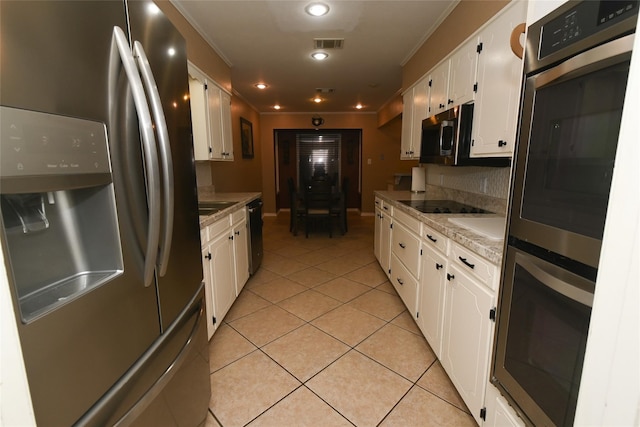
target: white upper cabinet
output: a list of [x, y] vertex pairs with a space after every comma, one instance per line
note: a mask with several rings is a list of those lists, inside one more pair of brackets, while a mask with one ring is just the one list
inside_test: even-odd
[[195, 160], [233, 160], [233, 143], [231, 129], [231, 99], [229, 94], [214, 83], [211, 79], [189, 63], [189, 80]]
[[430, 93], [429, 116], [431, 116], [447, 110], [452, 107], [451, 103], [448, 97], [449, 77], [451, 60], [447, 59], [440, 64], [431, 72], [430, 85], [431, 92]]
[[401, 160], [410, 160], [419, 159], [420, 155], [422, 127], [422, 120], [428, 117], [429, 87], [429, 79], [425, 78], [420, 81], [403, 95], [403, 117], [401, 145]]
[[510, 39], [513, 29], [525, 20], [526, 10], [526, 2], [514, 1], [500, 12], [499, 16], [482, 29], [479, 34], [481, 49], [478, 58], [477, 76], [478, 84], [475, 103], [471, 153], [471, 157], [512, 157], [515, 142], [522, 74], [522, 60], [511, 51]]
[[476, 70], [478, 55], [478, 43], [477, 38], [472, 37], [459, 48], [451, 57], [449, 89], [447, 102], [450, 108], [457, 105], [465, 104], [474, 100], [475, 93], [474, 88], [476, 84]]

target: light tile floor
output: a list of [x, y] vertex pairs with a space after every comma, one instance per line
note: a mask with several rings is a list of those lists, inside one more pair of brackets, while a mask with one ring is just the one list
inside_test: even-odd
[[294, 236], [288, 231], [289, 219], [287, 214], [264, 219], [264, 257], [262, 267], [249, 280], [210, 342], [210, 374], [212, 393], [207, 426], [404, 426], [476, 426], [473, 419], [408, 312], [373, 255], [374, 218], [350, 215], [348, 233], [330, 238], [325, 232]]

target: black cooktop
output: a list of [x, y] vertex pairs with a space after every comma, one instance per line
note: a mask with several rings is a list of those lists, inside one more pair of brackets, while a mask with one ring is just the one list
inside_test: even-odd
[[400, 200], [399, 202], [409, 206], [423, 213], [472, 213], [476, 214], [491, 213], [476, 207], [450, 200]]

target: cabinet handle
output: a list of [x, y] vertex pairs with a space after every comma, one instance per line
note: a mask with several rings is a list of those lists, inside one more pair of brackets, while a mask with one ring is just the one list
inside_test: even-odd
[[447, 273], [447, 280], [450, 281], [455, 278], [455, 276], [451, 274]]
[[446, 106], [443, 104], [439, 104], [439, 108], [443, 108]]
[[239, 235], [238, 236], [240, 235], [240, 231], [235, 231], [235, 235]]
[[507, 142], [503, 140], [499, 140], [498, 142], [498, 146], [500, 147], [508, 145], [507, 144]]
[[436, 243], [437, 241], [437, 239], [432, 237], [431, 235], [427, 235], [427, 238], [433, 242]]
[[443, 265], [438, 263], [436, 263], [436, 270], [442, 269], [443, 267]]
[[388, 207], [386, 206], [383, 207], [384, 210], [388, 210]]
[[229, 240], [233, 240], [234, 238], [232, 234], [231, 236], [229, 236], [228, 240], [229, 238]]
[[398, 278], [396, 279], [398, 283], [402, 286], [404, 283], [400, 278]]
[[406, 247], [406, 245], [402, 243], [399, 243], [399, 246], [403, 249], [407, 248]]
[[212, 257], [211, 253], [208, 253], [205, 257], [206, 259], [211, 260], [212, 258]]
[[472, 264], [468, 262], [466, 258], [463, 258], [459, 256], [459, 260], [465, 264], [467, 266], [472, 269], [475, 267], [475, 264]]
[[448, 104], [452, 104], [454, 101], [452, 99], [448, 99]]

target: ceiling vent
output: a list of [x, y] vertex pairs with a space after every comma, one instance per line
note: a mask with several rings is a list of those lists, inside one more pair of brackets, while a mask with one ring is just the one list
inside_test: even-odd
[[344, 39], [340, 39], [318, 38], [314, 38], [314, 49], [343, 49]]
[[319, 93], [325, 93], [323, 94], [333, 93], [334, 91], [334, 89], [332, 88], [316, 88], [316, 92]]

